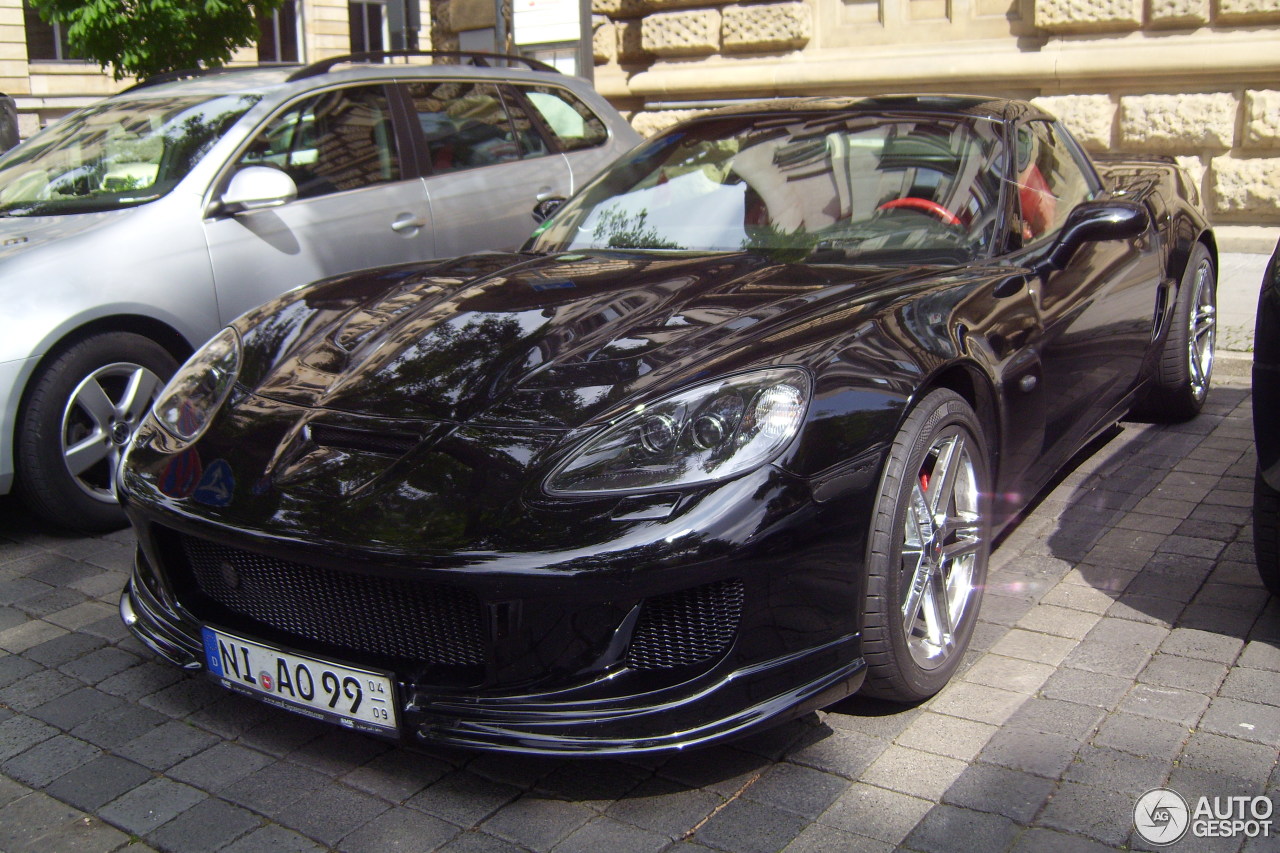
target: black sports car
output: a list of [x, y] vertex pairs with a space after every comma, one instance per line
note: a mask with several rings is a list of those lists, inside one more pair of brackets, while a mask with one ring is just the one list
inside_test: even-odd
[[1060, 124], [1028, 103], [955, 96], [900, 96], [869, 99], [805, 99], [746, 106], [688, 121], [638, 147], [544, 221], [523, 251], [358, 272], [295, 291], [235, 321], [176, 375], [133, 443], [118, 486], [141, 546], [121, 613], [140, 638], [170, 660], [272, 704], [386, 736], [523, 752], [628, 752], [681, 748], [735, 736], [863, 692], [911, 703], [936, 693], [955, 671], [975, 624], [992, 540], [1073, 454], [1137, 405], [1147, 416], [1186, 419], [1202, 408], [1212, 367], [1215, 246], [1192, 189], [1170, 160], [1119, 160], [1097, 168]]
[[1252, 415], [1257, 456], [1253, 510], [1255, 557], [1261, 579], [1270, 594], [1280, 596], [1280, 435], [1274, 429], [1280, 421], [1280, 242], [1278, 242], [1265, 271], [1261, 285], [1255, 325], [1254, 363], [1252, 369]]

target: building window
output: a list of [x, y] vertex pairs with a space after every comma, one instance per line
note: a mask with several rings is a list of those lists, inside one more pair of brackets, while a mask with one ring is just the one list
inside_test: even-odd
[[384, 50], [387, 44], [386, 31], [386, 8], [383, 2], [360, 2], [352, 0], [349, 4], [349, 19], [350, 49], [352, 53], [358, 53]]
[[285, 0], [282, 6], [267, 14], [258, 13], [257, 19], [259, 28], [258, 49], [258, 61], [264, 63], [286, 63], [299, 61], [299, 49], [297, 6], [296, 0]]
[[26, 38], [28, 61], [55, 61], [76, 59], [71, 53], [66, 40], [66, 25], [59, 23], [46, 23], [35, 10], [24, 2], [24, 19]]

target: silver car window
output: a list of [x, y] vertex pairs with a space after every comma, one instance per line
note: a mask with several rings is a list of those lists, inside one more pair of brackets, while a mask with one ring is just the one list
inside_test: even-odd
[[385, 91], [382, 86], [364, 86], [327, 91], [302, 101], [271, 120], [255, 137], [237, 165], [271, 165], [287, 171], [298, 186], [298, 197], [305, 198], [400, 180], [402, 174], [400, 158]]
[[602, 119], [571, 93], [558, 87], [542, 86], [527, 86], [521, 87], [531, 103], [560, 142], [564, 150], [575, 150], [599, 146], [608, 141], [608, 131]]
[[511, 122], [497, 88], [491, 84], [468, 81], [445, 80], [408, 83], [408, 91], [422, 131], [428, 158], [435, 173], [443, 173], [521, 159], [526, 155], [526, 149]]

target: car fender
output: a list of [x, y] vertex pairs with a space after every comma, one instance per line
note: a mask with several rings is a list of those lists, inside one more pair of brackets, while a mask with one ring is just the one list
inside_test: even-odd
[[1278, 242], [1262, 279], [1256, 318], [1251, 390], [1252, 394], [1253, 419], [1258, 471], [1270, 489], [1280, 491], [1280, 432], [1273, 428], [1280, 420], [1280, 242]]

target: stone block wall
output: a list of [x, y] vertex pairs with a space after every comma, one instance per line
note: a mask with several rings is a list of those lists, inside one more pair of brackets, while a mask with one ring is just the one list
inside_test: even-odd
[[1216, 23], [1229, 25], [1280, 21], [1280, 4], [1273, 0], [1160, 0], [1147, 0], [1150, 6], [1145, 6], [1144, 0], [1034, 0], [1034, 25], [1044, 31], [1058, 33], [1090, 33], [1139, 29], [1149, 23], [1153, 28], [1195, 26]]
[[735, 53], [746, 53], [760, 51], [785, 51], [803, 47], [809, 41], [811, 25], [809, 9], [803, 2], [789, 2], [754, 6], [728, 6], [723, 12], [722, 38], [724, 51]]
[[1141, 26], [1143, 19], [1143, 0], [1036, 0], [1034, 20], [1036, 26], [1047, 31], [1063, 31], [1080, 32], [1133, 29]]
[[1217, 223], [1280, 224], [1280, 89], [1241, 89], [1232, 91], [1111, 95], [1107, 94], [1072, 94], [1035, 98], [1035, 102], [1067, 124], [1083, 145], [1092, 152], [1122, 152], [1172, 155], [1198, 181], [1207, 207]]
[[646, 16], [641, 23], [641, 47], [645, 52], [661, 56], [686, 56], [707, 55], [717, 52], [720, 42], [721, 13], [713, 8], [687, 11], [660, 12]]
[[705, 57], [715, 54], [781, 53], [802, 48], [810, 41], [813, 27], [811, 7], [806, 2], [778, 2], [751, 4], [729, 4], [716, 0], [593, 0], [593, 13], [601, 18], [601, 24], [595, 28], [596, 40], [593, 47], [598, 63], [603, 64], [615, 59], [623, 63], [651, 61], [655, 58]]

